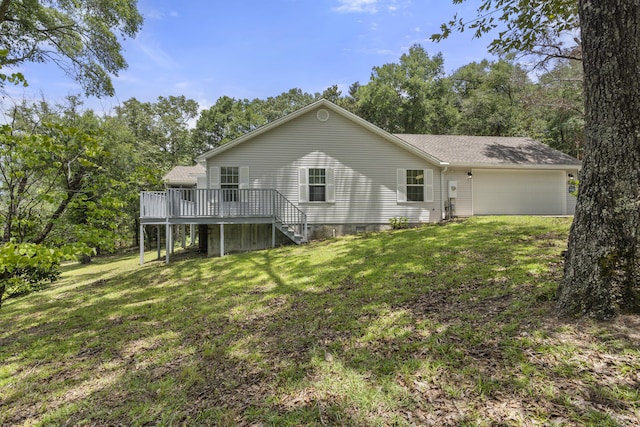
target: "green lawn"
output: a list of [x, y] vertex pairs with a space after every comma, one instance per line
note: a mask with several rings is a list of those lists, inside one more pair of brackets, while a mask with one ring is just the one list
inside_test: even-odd
[[91, 266], [68, 265], [60, 281], [42, 292], [7, 300], [0, 311], [0, 425], [466, 425], [640, 425], [640, 317], [623, 316], [610, 323], [558, 320], [553, 314], [553, 297], [561, 272], [570, 218], [488, 217], [415, 229], [348, 237], [214, 259], [176, 256], [169, 267], [156, 260], [139, 267], [137, 256], [98, 259]]

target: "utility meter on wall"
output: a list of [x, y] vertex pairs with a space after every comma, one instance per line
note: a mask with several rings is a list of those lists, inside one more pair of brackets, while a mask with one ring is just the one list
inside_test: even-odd
[[457, 198], [457, 181], [448, 181], [448, 197], [451, 198]]

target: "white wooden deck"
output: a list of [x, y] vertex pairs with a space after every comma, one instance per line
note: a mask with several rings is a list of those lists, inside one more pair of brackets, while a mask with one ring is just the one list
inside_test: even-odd
[[[222, 224], [238, 224], [271, 223], [297, 245], [308, 241], [307, 215], [275, 189], [169, 189], [165, 191], [140, 192], [140, 225], [142, 237], [144, 225], [157, 224]], [[141, 238], [140, 250], [142, 264], [144, 246]], [[167, 237], [169, 232], [167, 226]]]

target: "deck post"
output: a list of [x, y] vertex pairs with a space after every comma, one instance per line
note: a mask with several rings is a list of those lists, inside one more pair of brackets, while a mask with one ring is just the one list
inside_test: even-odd
[[171, 205], [170, 201], [172, 193], [170, 188], [166, 190], [166, 195], [165, 199], [166, 205], [165, 240], [165, 264], [169, 264], [170, 259], [171, 243], [171, 236], [172, 232], [170, 223], [169, 219], [172, 215]]
[[276, 209], [276, 194], [274, 190], [272, 190], [271, 192], [270, 190], [271, 197], [272, 207], [271, 205], [272, 211], [272, 248], [275, 248], [276, 242], [275, 233], [276, 235], [276, 224], [275, 224], [277, 216]]
[[181, 237], [182, 239], [181, 243], [182, 249], [186, 249], [186, 225], [182, 223], [180, 231], [182, 233]]
[[144, 226], [141, 222], [140, 225], [140, 231], [139, 235], [140, 249], [140, 265], [144, 265]]
[[170, 225], [167, 220], [165, 234], [165, 264], [169, 264], [170, 257], [171, 239], [171, 225]]
[[195, 246], [195, 224], [190, 224], [190, 245], [191, 247]]
[[158, 223], [157, 228], [157, 259], [159, 260], [161, 256], [161, 236], [160, 229], [161, 231], [161, 227]]
[[170, 228], [170, 250], [172, 255], [174, 254], [175, 250], [175, 229], [174, 225], [171, 225]]
[[221, 223], [220, 226], [220, 257], [224, 257], [224, 223]]
[[271, 243], [272, 248], [275, 248], [276, 244], [276, 231], [275, 216], [272, 223], [272, 245]]

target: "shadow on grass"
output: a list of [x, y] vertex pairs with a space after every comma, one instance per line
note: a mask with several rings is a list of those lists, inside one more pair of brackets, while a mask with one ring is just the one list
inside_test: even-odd
[[[562, 220], [534, 221], [494, 218], [342, 239], [213, 259], [180, 259], [168, 267], [156, 262], [115, 275], [118, 266], [91, 275], [76, 271], [77, 290], [69, 280], [59, 294], [33, 295], [21, 308], [15, 327], [0, 336], [0, 350], [17, 382], [0, 379], [3, 389], [1, 405], [12, 409], [0, 421], [9, 424], [37, 420], [53, 423], [144, 424], [230, 424], [260, 422], [270, 425], [326, 425], [470, 423], [491, 419], [509, 423], [534, 417], [544, 424], [562, 418], [568, 423], [612, 420], [637, 415], [629, 370], [637, 368], [638, 342], [603, 325], [600, 337], [617, 336], [593, 350], [585, 333], [555, 320], [551, 305], [568, 223]], [[595, 356], [616, 359], [610, 373], [596, 372]], [[0, 324], [6, 325], [9, 319], [0, 311]], [[607, 387], [594, 388], [602, 378]], [[604, 410], [602, 401], [614, 409]]]

